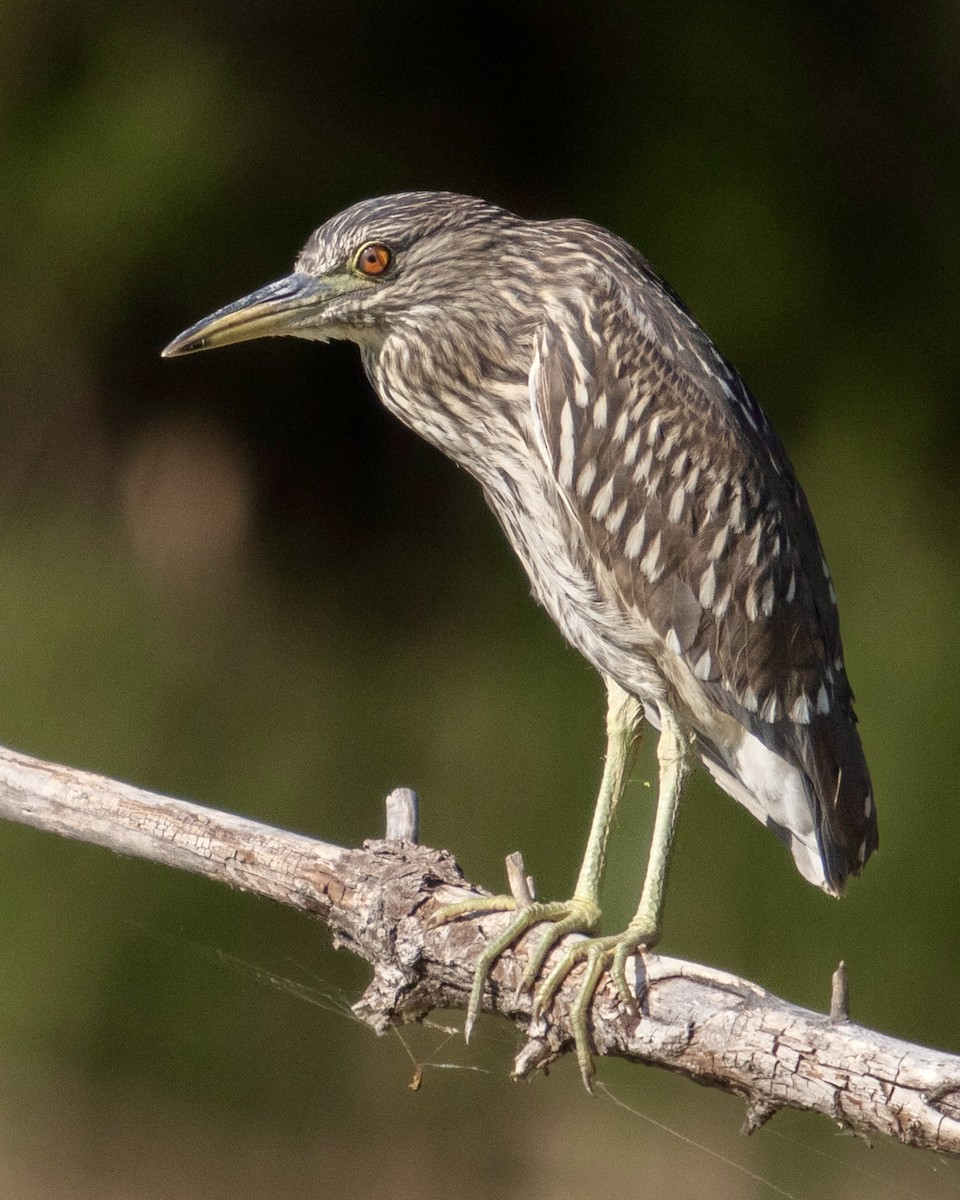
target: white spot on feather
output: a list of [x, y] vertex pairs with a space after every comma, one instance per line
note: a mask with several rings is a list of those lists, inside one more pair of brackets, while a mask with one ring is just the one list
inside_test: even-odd
[[827, 715], [830, 711], [830, 700], [827, 692], [825, 686], [821, 685], [818, 693], [816, 711], [822, 715]]
[[811, 707], [808, 699], [805, 694], [801, 693], [797, 698], [790, 711], [790, 718], [795, 722], [799, 724], [809, 724], [811, 717]]
[[760, 522], [757, 522], [751, 535], [750, 549], [747, 562], [752, 566], [758, 566], [763, 529]]
[[707, 497], [706, 505], [708, 513], [712, 516], [715, 515], [719, 507], [724, 488], [724, 482], [722, 478], [717, 480]]
[[633, 406], [633, 414], [635, 418], [639, 418], [649, 404], [652, 398], [652, 393], [648, 390], [639, 394]]
[[625, 498], [617, 507], [610, 512], [606, 519], [605, 524], [608, 531], [612, 534], [618, 533], [623, 521], [627, 506], [627, 499]]
[[[690, 452], [686, 449], [681, 449], [680, 453], [674, 458], [669, 468], [669, 474], [675, 478], [686, 472], [690, 461]], [[662, 454], [657, 457], [664, 457]]]
[[572, 410], [569, 403], [565, 402], [561, 408], [560, 421], [560, 458], [558, 470], [558, 479], [562, 486], [568, 488], [572, 487], [575, 452], [573, 418]]
[[585, 329], [594, 345], [599, 348], [603, 348], [604, 342], [595, 320], [595, 313], [588, 307], [584, 309], [583, 317]]
[[686, 498], [686, 494], [682, 485], [676, 488], [672, 496], [668, 512], [669, 519], [674, 523], [679, 522], [682, 517]]
[[675, 628], [671, 627], [668, 631], [665, 638], [665, 644], [670, 651], [678, 656], [682, 654], [681, 644]]
[[772, 723], [778, 719], [780, 713], [778, 697], [775, 692], [772, 692], [763, 706], [760, 713], [761, 718], [765, 721]]
[[601, 521], [606, 517], [612, 503], [614, 481], [612, 476], [599, 490], [595, 499], [591, 513], [595, 520]]
[[616, 441], [622, 442], [626, 436], [629, 420], [629, 414], [625, 407], [621, 412], [614, 428], [613, 436]]
[[712, 563], [704, 571], [700, 581], [699, 592], [699, 599], [700, 603], [703, 607], [708, 609], [712, 607], [714, 601], [716, 590], [716, 572]]
[[608, 418], [608, 402], [605, 393], [600, 393], [595, 402], [593, 408], [593, 424], [595, 428], [602, 429], [606, 427]]
[[724, 553], [730, 532], [730, 525], [724, 524], [719, 530], [716, 535], [709, 551], [709, 557], [714, 561], [718, 560]]
[[683, 486], [684, 490], [688, 495], [692, 495], [698, 485], [701, 472], [701, 467], [695, 464], [687, 473], [684, 479]]
[[640, 568], [651, 582], [655, 582], [661, 572], [658, 566], [661, 546], [661, 533], [658, 531], [640, 563]]
[[652, 466], [653, 459], [653, 455], [652, 451], [647, 451], [636, 468], [633, 475], [633, 481], [638, 484], [647, 477]]
[[786, 599], [787, 603], [791, 603], [794, 599], [796, 592], [796, 579], [795, 572], [791, 571], [789, 583], [786, 595]]
[[694, 673], [695, 677], [701, 680], [707, 681], [710, 677], [712, 669], [712, 662], [709, 650], [706, 650], [694, 666]]
[[[624, 462], [628, 465], [632, 465], [636, 458], [642, 434], [641, 430], [637, 429], [630, 436], [625, 445], [623, 453]], [[650, 459], [652, 463], [652, 453]]]
[[589, 494], [593, 485], [596, 475], [596, 462], [591, 460], [586, 463], [580, 472], [577, 482], [577, 494], [582, 498], [586, 498]]
[[738, 490], [733, 495], [728, 516], [729, 525], [738, 533], [742, 533], [744, 526], [742, 510], [743, 506], [742, 495]]
[[773, 580], [768, 578], [763, 588], [761, 596], [761, 609], [765, 616], [770, 616], [773, 612], [775, 596]]
[[638, 556], [642, 550], [646, 537], [646, 529], [645, 516], [642, 516], [632, 527], [627, 537], [624, 547], [624, 552], [628, 558], [634, 558]]
[[586, 383], [591, 377], [585, 366], [579, 347], [576, 342], [567, 331], [563, 329], [563, 338], [570, 361], [573, 367], [574, 381], [574, 400], [579, 407], [586, 408], [589, 403], [590, 397]]
[[659, 461], [664, 462], [668, 460], [674, 449], [679, 438], [679, 429], [673, 428], [665, 436], [662, 444], [657, 452], [657, 457]]

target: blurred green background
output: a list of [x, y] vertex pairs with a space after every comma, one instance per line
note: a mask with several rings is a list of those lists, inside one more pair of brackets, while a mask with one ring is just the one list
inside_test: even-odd
[[[601, 683], [529, 600], [527, 584], [472, 482], [383, 413], [369, 392], [352, 349], [277, 340], [167, 363], [159, 349], [197, 317], [284, 273], [313, 227], [359, 197], [424, 186], [478, 193], [530, 216], [585, 215], [633, 240], [669, 279], [749, 382], [785, 439], [814, 509], [840, 594], [846, 649], [880, 810], [882, 850], [841, 904], [805, 885], [776, 840], [699, 775], [681, 814], [663, 949], [745, 974], [787, 998], [824, 1009], [837, 959], [849, 962], [855, 1018], [906, 1038], [960, 1050], [958, 715], [960, 549], [956, 460], [960, 444], [960, 12], [956, 5], [772, 0], [686, 5], [527, 0], [460, 7], [439, 1], [60, 3], [0, 6], [0, 463], [0, 740], [31, 752], [354, 845], [383, 831], [382, 796], [399, 783], [421, 791], [423, 841], [454, 849], [471, 878], [499, 887], [504, 854], [520, 847], [543, 895], [566, 895], [576, 871], [601, 764], [603, 713]], [[195, 879], [11, 825], [0, 839], [0, 1197], [467, 1197], [580, 1197], [593, 1194], [758, 1197], [956, 1196], [960, 1169], [929, 1156], [839, 1137], [825, 1121], [784, 1113], [749, 1142], [737, 1139], [741, 1103], [649, 1070], [602, 1064], [609, 1095], [590, 1101], [569, 1062], [525, 1086], [508, 1082], [516, 1034], [488, 1020], [471, 1048], [431, 1027], [379, 1040], [348, 1016], [367, 974], [305, 918]], [[610, 928], [632, 912], [645, 856], [654, 761], [650, 737], [616, 835], [607, 892]], [[407, 1089], [416, 1062], [463, 1068], [426, 1070], [421, 1091]]]

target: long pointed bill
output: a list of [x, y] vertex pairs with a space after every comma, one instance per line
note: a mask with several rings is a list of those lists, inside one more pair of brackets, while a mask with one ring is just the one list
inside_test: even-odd
[[317, 314], [326, 301], [346, 290], [335, 281], [297, 272], [260, 289], [206, 317], [177, 336], [161, 353], [165, 358], [268, 336], [305, 334], [306, 326], [318, 326]]

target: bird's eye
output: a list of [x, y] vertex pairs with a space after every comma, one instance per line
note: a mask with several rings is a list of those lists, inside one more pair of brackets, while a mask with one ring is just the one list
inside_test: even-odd
[[365, 275], [373, 277], [383, 275], [388, 269], [392, 260], [392, 254], [388, 247], [379, 243], [371, 243], [361, 248], [355, 259], [355, 269]]

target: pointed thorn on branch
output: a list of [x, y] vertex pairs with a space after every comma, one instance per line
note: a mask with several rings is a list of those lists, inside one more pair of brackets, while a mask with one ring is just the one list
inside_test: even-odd
[[411, 844], [417, 844], [419, 832], [419, 815], [418, 811], [419, 801], [417, 793], [413, 789], [401, 787], [393, 790], [386, 798], [386, 827], [385, 838], [389, 841], [405, 841]]
[[506, 856], [506, 869], [509, 887], [518, 909], [527, 907], [534, 902], [534, 892], [533, 881], [531, 877], [526, 876], [522, 854], [518, 851]]
[[849, 993], [847, 969], [844, 961], [841, 960], [832, 976], [832, 985], [830, 1011], [829, 1015], [831, 1023], [838, 1024], [849, 1020]]

